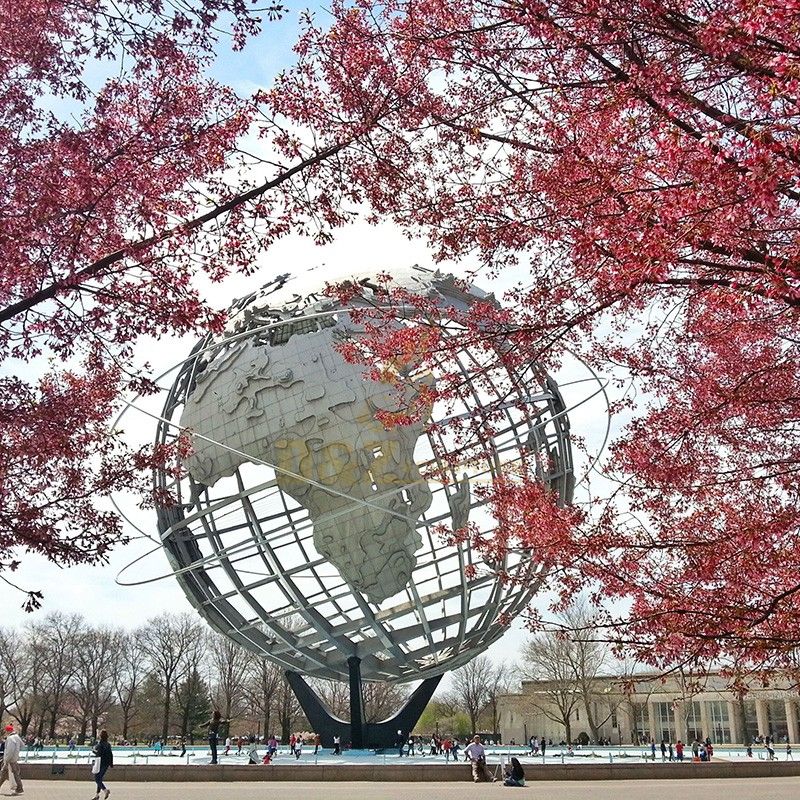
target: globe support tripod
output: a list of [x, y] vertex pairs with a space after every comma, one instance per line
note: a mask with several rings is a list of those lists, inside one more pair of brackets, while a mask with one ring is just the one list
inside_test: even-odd
[[339, 736], [342, 743], [349, 742], [352, 749], [375, 749], [400, 746], [413, 729], [441, 680], [441, 675], [423, 680], [403, 706], [394, 716], [377, 723], [365, 722], [363, 690], [359, 658], [354, 656], [348, 659], [350, 706], [350, 721], [345, 721], [334, 715], [298, 672], [287, 671], [286, 676], [314, 732], [320, 735], [323, 746], [332, 747], [334, 736]]

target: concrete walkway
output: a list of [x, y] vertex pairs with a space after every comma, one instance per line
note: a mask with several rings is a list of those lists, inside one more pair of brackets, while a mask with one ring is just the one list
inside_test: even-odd
[[[317, 782], [177, 783], [129, 783], [108, 781], [112, 800], [266, 800], [270, 798], [293, 798], [297, 800], [486, 800], [495, 797], [524, 799], [545, 798], [549, 800], [666, 800], [734, 800], [797, 800], [800, 795], [800, 778], [787, 778], [678, 780], [674, 781], [626, 781], [562, 782], [542, 781], [533, 783], [521, 790], [495, 785], [463, 783], [401, 783], [339, 782], [321, 783]], [[90, 800], [94, 792], [94, 785], [88, 781], [24, 781], [26, 800]], [[2, 789], [3, 794], [9, 790], [7, 782]]]

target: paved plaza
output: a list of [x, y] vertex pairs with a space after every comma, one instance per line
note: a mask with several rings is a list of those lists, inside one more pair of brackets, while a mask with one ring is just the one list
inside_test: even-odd
[[[264, 800], [268, 798], [301, 798], [305, 800], [429, 800], [485, 800], [494, 796], [544, 798], [552, 800], [687, 800], [796, 800], [800, 795], [800, 778], [763, 778], [759, 779], [692, 779], [665, 781], [546, 781], [536, 782], [521, 790], [504, 787], [500, 784], [442, 783], [302, 782], [180, 783], [128, 783], [108, 781], [112, 800], [150, 800], [154, 798], [184, 800]], [[94, 786], [92, 782], [55, 781], [25, 781], [25, 797], [29, 800], [86, 800], [93, 795]]]

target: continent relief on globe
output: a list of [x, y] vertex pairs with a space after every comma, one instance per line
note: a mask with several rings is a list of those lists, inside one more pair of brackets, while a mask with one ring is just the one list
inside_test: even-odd
[[194, 452], [184, 464], [195, 481], [211, 487], [246, 461], [273, 465], [279, 487], [308, 510], [313, 524], [313, 541], [318, 552], [338, 569], [344, 579], [376, 604], [401, 591], [408, 583], [416, 563], [415, 553], [422, 542], [416, 529], [420, 516], [431, 505], [432, 495], [412, 456], [417, 440], [423, 431], [423, 421], [386, 430], [374, 416], [378, 410], [399, 411], [397, 392], [389, 386], [365, 379], [361, 366], [348, 364], [335, 349], [336, 337], [342, 330], [339, 324], [292, 336], [284, 343], [270, 346], [247, 338], [222, 350], [196, 378], [196, 384], [187, 399], [179, 424], [192, 432]]

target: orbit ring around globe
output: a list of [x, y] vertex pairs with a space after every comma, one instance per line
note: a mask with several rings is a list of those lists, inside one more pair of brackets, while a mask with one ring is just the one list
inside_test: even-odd
[[[437, 676], [468, 662], [502, 636], [507, 622], [525, 609], [544, 581], [548, 567], [534, 553], [513, 549], [497, 561], [487, 560], [466, 538], [451, 535], [467, 523], [490, 536], [495, 524], [476, 488], [535, 456], [540, 480], [565, 504], [571, 501], [575, 483], [567, 410], [557, 384], [534, 363], [517, 369], [501, 397], [479, 354], [455, 347], [452, 360], [470, 390], [439, 420], [435, 404], [430, 418], [388, 430], [376, 420], [376, 411], [393, 412], [403, 400], [380, 383], [365, 378], [363, 367], [346, 362], [336, 347], [343, 337], [362, 333], [347, 307], [325, 297], [322, 287], [299, 292], [295, 281], [285, 275], [233, 306], [225, 335], [205, 337], [180, 366], [157, 423], [156, 443], [174, 445], [181, 431], [188, 431], [193, 444], [180, 472], [156, 470], [154, 488], [175, 501], [158, 509], [160, 541], [174, 574], [190, 602], [214, 629], [292, 672], [328, 679], [348, 679], [348, 660], [358, 659], [364, 680], [412, 681]], [[397, 285], [462, 310], [488, 295], [447, 275], [415, 268], [392, 276]], [[452, 420], [482, 413], [488, 407], [495, 422], [479, 447], [487, 456], [464, 463], [442, 456], [458, 445], [447, 429]], [[375, 308], [381, 301], [376, 272], [356, 278]]]

